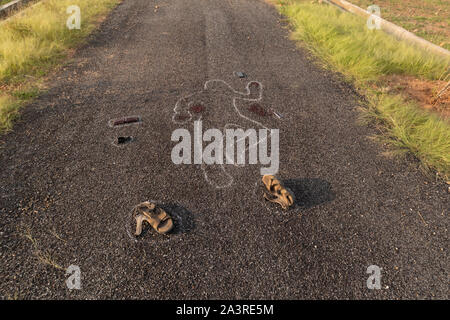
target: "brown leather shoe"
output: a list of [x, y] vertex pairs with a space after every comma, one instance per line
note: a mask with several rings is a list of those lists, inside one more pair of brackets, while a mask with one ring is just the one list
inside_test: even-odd
[[161, 234], [165, 234], [171, 231], [173, 227], [173, 220], [163, 209], [148, 201], [139, 204], [135, 209], [137, 213], [135, 217], [137, 225], [135, 235], [137, 236], [141, 234], [142, 230], [142, 225], [144, 221], [147, 221], [157, 232]]
[[264, 194], [265, 199], [272, 202], [279, 204], [285, 210], [292, 206], [294, 202], [294, 196], [291, 190], [285, 188], [279, 180], [272, 175], [265, 175], [261, 178], [267, 190]]

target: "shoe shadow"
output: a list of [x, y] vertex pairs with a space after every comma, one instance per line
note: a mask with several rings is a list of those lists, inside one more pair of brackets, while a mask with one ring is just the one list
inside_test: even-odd
[[330, 183], [322, 179], [316, 178], [301, 178], [297, 179], [288, 179], [282, 181], [285, 187], [291, 189], [295, 197], [294, 204], [301, 207], [306, 208], [310, 208], [318, 205], [324, 203], [334, 200], [335, 196], [331, 188]]
[[162, 204], [161, 206], [172, 218], [174, 223], [174, 227], [169, 234], [186, 234], [192, 232], [195, 228], [195, 223], [193, 215], [190, 211], [183, 207], [179, 205], [171, 203], [166, 204]]

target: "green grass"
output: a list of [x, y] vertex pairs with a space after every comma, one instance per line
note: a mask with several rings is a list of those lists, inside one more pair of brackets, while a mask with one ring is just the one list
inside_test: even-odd
[[17, 119], [20, 106], [20, 104], [18, 101], [7, 95], [0, 95], [0, 132], [5, 132], [11, 129], [13, 124], [13, 120]]
[[359, 17], [341, 11], [332, 6], [307, 3], [295, 1], [288, 5], [283, 5], [281, 10], [290, 20], [295, 28], [293, 35], [295, 39], [304, 41], [314, 51], [322, 57], [327, 59], [332, 65], [344, 74], [353, 76], [358, 81], [374, 80], [383, 75], [402, 74], [425, 77], [431, 79], [438, 79], [442, 74], [442, 70], [448, 67], [448, 62], [443, 62], [440, 58], [431, 56], [402, 41], [398, 41], [392, 37], [378, 30], [369, 30], [366, 26], [366, 20]]
[[[19, 107], [37, 95], [38, 84], [41, 79], [63, 62], [71, 48], [78, 46], [95, 27], [100, 17], [105, 14], [119, 2], [119, 0], [41, 0], [37, 5], [31, 8], [24, 9], [20, 14], [0, 23], [0, 88], [6, 88], [0, 92], [0, 133], [11, 129], [13, 120], [17, 118]], [[69, 16], [65, 11], [69, 5], [78, 5], [81, 10], [81, 29], [68, 30], [66, 23]]]
[[279, 1], [279, 9], [290, 21], [294, 29], [292, 37], [305, 45], [317, 55], [325, 65], [337, 70], [351, 80], [368, 99], [369, 105], [365, 112], [365, 120], [369, 118], [381, 125], [384, 132], [384, 138], [390, 141], [395, 150], [401, 152], [407, 151], [415, 155], [427, 167], [437, 169], [447, 180], [450, 176], [450, 126], [448, 122], [435, 115], [422, 110], [418, 106], [406, 102], [403, 97], [380, 93], [371, 89], [372, 85], [383, 76], [397, 74], [414, 76], [427, 79], [438, 79], [449, 72], [450, 61], [444, 61], [404, 42], [395, 39], [380, 30], [369, 30], [364, 19], [341, 11], [333, 6], [314, 4], [309, 1], [289, 0], [291, 1]]
[[14, 1], [12, 0], [0, 0], [0, 6], [8, 3]]
[[396, 153], [411, 153], [417, 156], [426, 168], [433, 168], [442, 174], [444, 178], [449, 179], [450, 157], [450, 127], [448, 122], [440, 120], [437, 115], [428, 113], [420, 109], [414, 103], [406, 103], [402, 97], [385, 94], [373, 94], [369, 96], [369, 104], [368, 109], [364, 110], [364, 118], [369, 121], [376, 121], [383, 126], [386, 134], [379, 136], [381, 140], [388, 142], [393, 146]]
[[425, 39], [443, 47], [450, 51], [449, 33], [450, 21], [450, 1], [446, 0], [357, 0], [351, 0], [350, 2], [365, 9], [372, 4], [377, 4], [381, 10], [381, 16], [387, 20], [393, 22]]

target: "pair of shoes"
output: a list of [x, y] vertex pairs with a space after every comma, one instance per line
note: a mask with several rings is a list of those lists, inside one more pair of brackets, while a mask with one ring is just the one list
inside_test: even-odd
[[171, 217], [162, 208], [151, 202], [145, 201], [136, 206], [135, 210], [136, 230], [135, 235], [138, 236], [142, 233], [142, 225], [144, 221], [148, 222], [157, 232], [161, 234], [165, 234], [169, 232], [173, 229], [173, 221]]
[[[159, 234], [166, 234], [173, 229], [173, 221], [166, 211], [154, 203], [147, 201], [145, 201], [136, 206], [134, 210], [136, 223], [136, 228], [135, 235], [138, 236], [142, 233], [142, 226], [144, 221], [148, 222]], [[272, 175], [263, 175], [262, 180], [267, 190], [264, 194], [264, 198], [269, 201], [279, 204], [285, 210], [294, 204], [294, 196], [291, 190], [283, 186], [281, 182]]]
[[265, 175], [261, 178], [267, 190], [264, 194], [264, 198], [269, 201], [279, 204], [285, 210], [292, 206], [294, 202], [294, 197], [293, 192], [289, 189], [283, 186], [281, 182], [277, 178], [272, 175]]

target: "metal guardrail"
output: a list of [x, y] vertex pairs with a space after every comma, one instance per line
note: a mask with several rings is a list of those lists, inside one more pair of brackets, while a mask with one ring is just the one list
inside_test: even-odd
[[31, 2], [36, 0], [15, 0], [0, 6], [0, 18], [4, 18], [10, 15], [15, 12], [17, 12], [20, 8]]
[[[447, 50], [424, 39], [417, 36], [413, 33], [390, 22], [381, 18], [382, 17], [377, 17], [377, 20], [379, 20], [381, 29], [390, 34], [401, 40], [405, 40], [422, 48], [440, 56], [447, 59], [450, 59], [450, 51]], [[365, 18], [369, 18], [372, 14], [369, 12], [359, 7], [344, 0], [325, 0], [325, 2], [332, 4], [344, 10], [357, 15], [361, 16]]]

